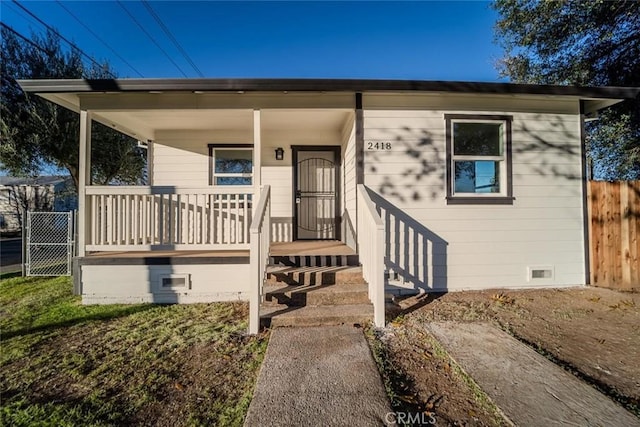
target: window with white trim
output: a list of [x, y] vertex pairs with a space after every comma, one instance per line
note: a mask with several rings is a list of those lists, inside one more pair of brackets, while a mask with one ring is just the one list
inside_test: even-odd
[[210, 184], [218, 186], [241, 185], [253, 185], [253, 149], [251, 145], [226, 145], [209, 144], [210, 168]]
[[445, 115], [446, 127], [447, 162], [447, 199], [450, 204], [461, 203], [469, 203], [478, 204], [487, 203], [508, 204], [512, 203], [511, 163], [511, 116], [475, 115]]

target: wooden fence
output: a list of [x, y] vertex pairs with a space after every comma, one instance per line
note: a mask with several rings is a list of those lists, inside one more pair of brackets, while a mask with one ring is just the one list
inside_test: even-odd
[[640, 290], [640, 181], [616, 182], [590, 181], [588, 186], [590, 221], [590, 243], [591, 285], [621, 290]]

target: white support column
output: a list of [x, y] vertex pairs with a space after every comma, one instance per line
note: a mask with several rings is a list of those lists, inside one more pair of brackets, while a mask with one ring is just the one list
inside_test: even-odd
[[[260, 253], [261, 246], [260, 242], [261, 236], [257, 227], [251, 229], [250, 242], [250, 282], [249, 305], [249, 334], [258, 334], [260, 326], [260, 307], [261, 299], [262, 277], [263, 273], [260, 267], [260, 258], [264, 255]], [[252, 218], [256, 219], [255, 214]], [[259, 198], [255, 196], [254, 200]]]
[[86, 186], [91, 184], [91, 112], [84, 110], [80, 110], [79, 152], [78, 187], [78, 219], [77, 224], [78, 228], [77, 233], [78, 257], [85, 257], [88, 232], [88, 226], [91, 222], [90, 221], [89, 203], [86, 196]]
[[253, 212], [250, 232], [250, 253], [251, 285], [249, 299], [249, 334], [256, 334], [259, 332], [260, 320], [260, 307], [263, 282], [263, 276], [265, 273], [262, 269], [260, 260], [268, 254], [262, 253], [262, 244], [261, 240], [265, 236], [261, 233], [262, 219], [261, 205], [265, 202], [262, 200], [261, 181], [261, 111], [257, 109], [253, 111], [253, 161], [254, 165], [253, 176], [253, 188], [254, 186], [253, 206], [256, 210]]
[[253, 174], [255, 193], [256, 195], [260, 194], [260, 188], [262, 184], [261, 179], [261, 154], [262, 150], [261, 143], [261, 110], [253, 110], [253, 129], [254, 137], [253, 135], [254, 153], [254, 174]]
[[148, 180], [147, 185], [152, 186], [154, 185], [154, 160], [155, 162], [154, 155], [155, 149], [153, 140], [149, 140], [147, 143], [147, 174]]

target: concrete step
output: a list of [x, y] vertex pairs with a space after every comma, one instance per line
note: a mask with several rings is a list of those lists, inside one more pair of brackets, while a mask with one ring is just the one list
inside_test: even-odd
[[346, 284], [365, 284], [362, 274], [362, 267], [339, 266], [329, 267], [294, 267], [276, 266], [272, 265], [267, 270], [267, 284], [276, 284], [283, 283], [289, 285], [297, 286], [304, 285], [308, 286], [321, 285]]
[[270, 264], [292, 267], [306, 267], [329, 266], [359, 266], [359, 259], [358, 255], [298, 255], [292, 254], [290, 255], [282, 255], [270, 256]]
[[367, 284], [346, 284], [324, 285], [296, 286], [284, 284], [272, 284], [264, 287], [264, 305], [285, 305], [289, 306], [324, 305], [341, 305], [364, 304], [369, 303], [368, 288]]
[[372, 304], [355, 304], [351, 305], [318, 306], [290, 307], [281, 305], [268, 307], [261, 307], [261, 321], [264, 326], [273, 328], [278, 327], [315, 326], [339, 325], [346, 324], [346, 325], [363, 324], [373, 319], [373, 308]]

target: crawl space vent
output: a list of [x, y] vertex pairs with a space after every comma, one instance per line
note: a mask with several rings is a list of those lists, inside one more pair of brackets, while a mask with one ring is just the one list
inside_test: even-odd
[[159, 285], [160, 290], [176, 290], [178, 289], [183, 290], [190, 289], [190, 285], [189, 274], [171, 274], [169, 275], [163, 275], [159, 277]]
[[533, 267], [528, 267], [528, 281], [532, 282], [539, 281], [543, 281], [541, 280], [548, 281], [553, 280], [554, 276], [554, 270], [552, 266], [537, 266]]

